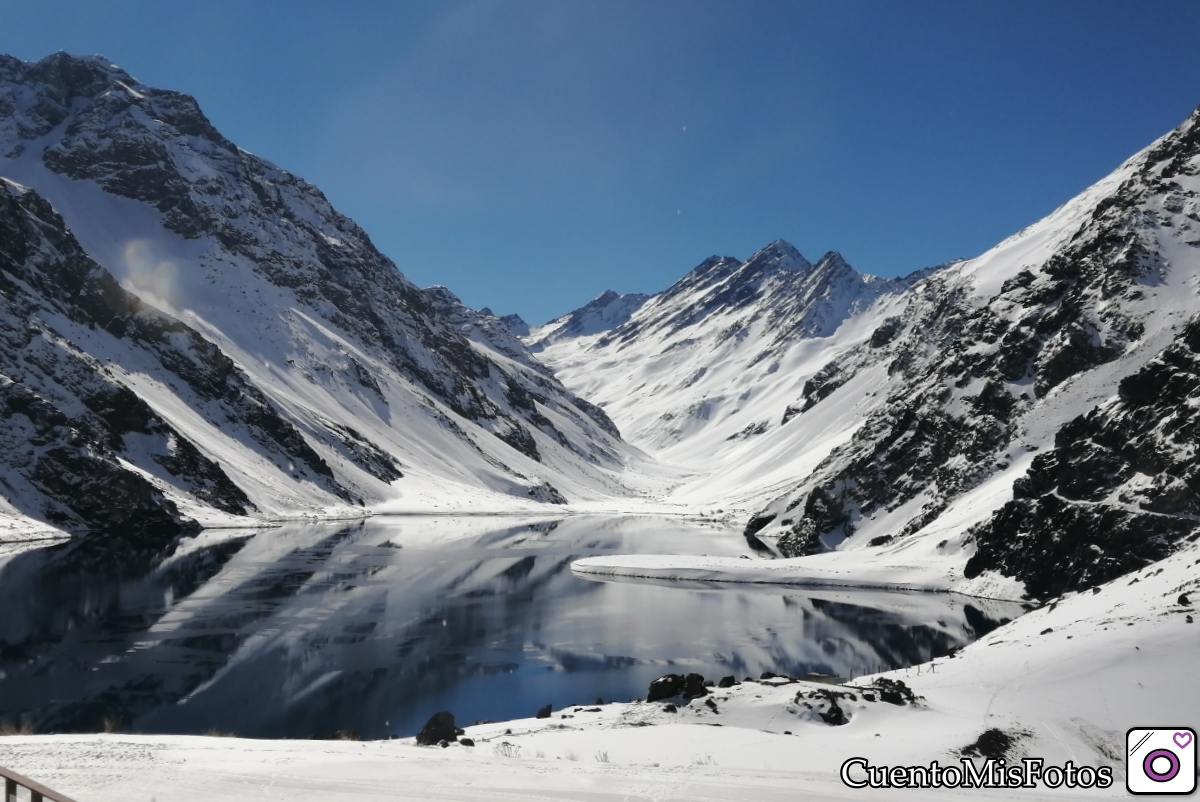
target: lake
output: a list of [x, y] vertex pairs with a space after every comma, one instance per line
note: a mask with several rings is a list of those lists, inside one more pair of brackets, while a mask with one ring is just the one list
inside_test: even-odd
[[709, 678], [826, 673], [845, 677], [920, 663], [970, 641], [1023, 612], [1020, 605], [936, 594], [703, 584], [595, 581], [573, 575], [569, 563], [584, 556], [630, 552], [759, 556], [738, 532], [720, 524], [647, 517], [538, 519], [443, 516], [377, 518], [340, 525], [293, 525], [267, 530], [210, 531], [165, 544], [117, 538], [93, 538], [4, 557], [0, 569], [0, 722], [28, 722], [39, 732], [102, 730], [154, 733], [230, 733], [250, 737], [328, 737], [343, 729], [365, 737], [412, 736], [435, 711], [452, 710], [460, 724], [532, 716], [538, 708], [644, 697], [650, 681], [661, 674], [698, 672]]

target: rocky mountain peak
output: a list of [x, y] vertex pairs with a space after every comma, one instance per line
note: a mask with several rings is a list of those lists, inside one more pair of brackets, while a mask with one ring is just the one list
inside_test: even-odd
[[830, 251], [825, 254], [812, 266], [814, 271], [824, 271], [828, 273], [848, 271], [857, 272], [844, 258], [838, 251]]
[[796, 277], [808, 274], [813, 265], [793, 246], [784, 240], [775, 240], [744, 261], [733, 257], [711, 256], [657, 297], [662, 304], [674, 298], [688, 298], [694, 303], [696, 293], [705, 293], [709, 297], [703, 304], [710, 310], [729, 303], [737, 307], [758, 295], [765, 280], [774, 279], [785, 282], [794, 281]]
[[43, 84], [54, 93], [59, 101], [68, 104], [77, 97], [93, 96], [108, 89], [117, 81], [137, 85], [136, 79], [101, 55], [79, 56], [59, 51], [36, 62], [28, 63], [7, 55], [0, 55], [0, 71], [13, 75], [24, 73], [31, 83]]
[[664, 293], [671, 293], [675, 288], [718, 280], [726, 276], [742, 264], [741, 260], [734, 257], [713, 255], [704, 260], [668, 289]]
[[623, 296], [610, 289], [605, 291], [581, 307], [579, 311], [600, 311], [617, 301]]
[[539, 353], [548, 343], [567, 337], [588, 336], [615, 329], [626, 323], [652, 296], [638, 293], [619, 294], [612, 290], [606, 290], [582, 307], [522, 334], [532, 350]]
[[777, 239], [755, 253], [745, 264], [750, 265], [771, 267], [794, 272], [804, 272], [811, 268], [812, 264], [790, 243], [781, 239]]
[[[147, 87], [102, 56], [77, 56], [59, 52], [32, 63], [0, 55], [0, 140], [18, 139], [15, 148], [8, 144], [0, 155], [16, 158], [24, 148], [24, 141], [44, 136], [71, 118], [63, 139], [46, 149], [45, 160], [48, 166], [73, 178], [96, 177], [71, 174], [80, 171], [85, 161], [75, 148], [96, 148], [113, 160], [124, 160], [148, 168], [151, 156], [162, 156], [160, 151], [147, 148], [147, 140], [169, 135], [206, 139], [208, 150], [217, 145], [225, 159], [237, 160], [237, 147], [220, 135], [201, 111], [198, 102], [187, 94]], [[101, 129], [121, 132], [119, 143], [97, 135]], [[132, 197], [147, 190], [124, 186], [123, 194]]]
[[523, 337], [529, 335], [531, 328], [527, 322], [518, 314], [513, 314], [505, 315], [499, 318], [512, 334], [518, 337]]
[[[456, 310], [463, 306], [459, 297], [447, 287], [440, 285], [433, 285], [422, 290], [423, 294], [429, 299], [435, 311], [442, 312], [452, 309]], [[491, 315], [490, 311], [485, 312], [481, 310], [481, 314]]]

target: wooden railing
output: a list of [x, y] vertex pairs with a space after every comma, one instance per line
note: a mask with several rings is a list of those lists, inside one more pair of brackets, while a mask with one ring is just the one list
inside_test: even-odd
[[75, 802], [70, 798], [56, 792], [22, 775], [0, 766], [0, 777], [4, 778], [5, 794], [2, 802], [19, 802], [18, 793], [18, 788], [24, 788], [29, 791], [31, 802]]

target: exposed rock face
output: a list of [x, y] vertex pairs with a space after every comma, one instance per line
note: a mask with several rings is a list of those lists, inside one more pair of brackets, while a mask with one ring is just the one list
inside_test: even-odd
[[[1028, 476], [1014, 484], [1015, 499], [979, 530], [980, 548], [969, 574], [993, 567], [1027, 582], [1031, 594], [1052, 593], [1098, 582], [1162, 556], [1168, 543], [1195, 528], [1187, 479], [1194, 471], [1194, 458], [1186, 447], [1156, 454], [1175, 429], [1156, 430], [1156, 417], [1188, 431], [1188, 423], [1140, 399], [1136, 388], [1171, 381], [1173, 403], [1188, 405], [1196, 396], [1185, 376], [1187, 334], [1139, 374], [1123, 379], [1179, 323], [1166, 314], [1169, 294], [1194, 285], [1200, 240], [1196, 236], [1197, 114], [1187, 123], [1131, 162], [1101, 191], [1079, 201], [1045, 258], [1010, 272], [995, 294], [981, 296], [978, 287], [991, 279], [965, 263], [933, 274], [913, 289], [902, 315], [885, 321], [868, 342], [846, 352], [810, 380], [799, 409], [788, 409], [791, 419], [817, 406], [857, 374], [882, 363], [887, 365], [886, 401], [869, 414], [848, 444], [835, 450], [795, 491], [770, 509], [791, 522], [778, 543], [785, 555], [809, 554], [839, 545], [866, 519], [910, 505], [905, 519], [895, 519], [897, 537], [911, 535], [937, 519], [950, 503], [1011, 464], [1018, 437], [1039, 424], [1048, 409], [1061, 418], [1076, 387], [1120, 387], [1120, 400], [1064, 425], [1055, 437], [1055, 451], [1035, 458]], [[1114, 504], [1096, 507], [1111, 496]]]
[[240, 515], [255, 509], [243, 491], [195, 445], [121, 382], [122, 370], [88, 352], [136, 353], [136, 363], [152, 362], [186, 388], [187, 394], [209, 414], [223, 416], [226, 428], [240, 428], [262, 449], [335, 493], [348, 493], [334, 482], [329, 468], [221, 351], [185, 325], [143, 304], [83, 253], [52, 208], [33, 192], [0, 180], [0, 352], [0, 415], [4, 420], [2, 460], [5, 496], [29, 516], [69, 529], [187, 528], [177, 508], [148, 475], [156, 476], [220, 510]]
[[1054, 450], [1036, 456], [1028, 473], [1014, 484], [1014, 498], [973, 532], [979, 549], [965, 566], [968, 578], [989, 569], [1022, 579], [1031, 594], [1044, 598], [1097, 585], [1166, 557], [1179, 539], [1200, 533], [1200, 462], [1197, 458], [1200, 425], [1200, 316], [1185, 327], [1176, 340], [1144, 368], [1120, 381], [1118, 397], [1069, 422], [1056, 433]]

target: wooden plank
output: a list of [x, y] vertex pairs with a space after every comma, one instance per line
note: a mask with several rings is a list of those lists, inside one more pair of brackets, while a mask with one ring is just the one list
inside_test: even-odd
[[17, 786], [21, 786], [31, 791], [31, 802], [76, 802], [71, 798], [56, 792], [16, 772], [0, 766], [0, 777], [5, 777], [6, 797], [5, 802], [10, 802], [7, 798], [10, 794], [15, 797]]

